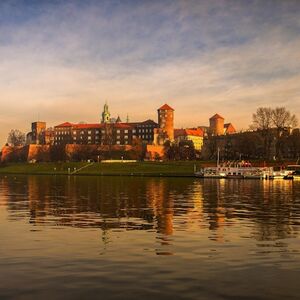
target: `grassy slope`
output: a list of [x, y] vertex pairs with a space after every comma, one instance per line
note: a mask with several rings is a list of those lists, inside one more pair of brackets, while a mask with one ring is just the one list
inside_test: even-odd
[[[199, 168], [199, 162], [140, 162], [136, 163], [94, 163], [76, 173], [78, 175], [139, 175], [168, 176], [191, 176], [194, 172], [194, 167], [195, 163]], [[68, 174], [68, 167], [72, 172], [74, 168], [78, 169], [88, 164], [86, 163], [75, 163], [39, 163], [35, 164], [19, 163], [9, 164], [0, 168], [0, 174]]]

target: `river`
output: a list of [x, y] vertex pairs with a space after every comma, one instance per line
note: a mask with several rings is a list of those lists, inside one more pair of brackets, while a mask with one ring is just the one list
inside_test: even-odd
[[211, 179], [174, 178], [106, 177], [28, 176], [0, 176], [0, 299], [196, 299], [300, 299], [300, 236], [300, 181], [221, 180]]

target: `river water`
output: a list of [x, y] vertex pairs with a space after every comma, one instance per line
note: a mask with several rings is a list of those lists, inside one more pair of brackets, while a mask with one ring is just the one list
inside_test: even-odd
[[227, 180], [180, 178], [97, 177], [0, 176], [0, 299], [177, 299], [300, 299], [300, 181]]

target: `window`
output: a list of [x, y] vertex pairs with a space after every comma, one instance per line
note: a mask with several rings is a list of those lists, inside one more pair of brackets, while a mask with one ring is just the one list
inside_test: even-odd
[[76, 131], [73, 131], [73, 134], [76, 135]]
[[124, 130], [124, 133], [128, 133], [128, 130]]
[[99, 134], [99, 130], [96, 130], [96, 134]]
[[91, 136], [88, 136], [88, 140], [91, 140]]
[[93, 132], [89, 130], [88, 133], [89, 134], [91, 134]]
[[120, 141], [116, 141], [116, 144], [119, 145], [120, 145]]

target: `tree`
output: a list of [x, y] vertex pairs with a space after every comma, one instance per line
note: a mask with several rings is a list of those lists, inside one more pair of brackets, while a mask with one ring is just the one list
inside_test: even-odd
[[285, 107], [277, 107], [273, 109], [271, 108], [262, 107], [257, 109], [257, 112], [253, 116], [253, 124], [251, 127], [259, 132], [263, 138], [264, 142], [264, 155], [266, 159], [270, 158], [270, 150], [273, 142], [275, 142], [275, 154], [277, 158], [282, 158], [283, 152], [290, 129], [294, 128], [297, 124], [297, 120], [296, 116], [291, 114]]
[[24, 133], [17, 129], [13, 129], [8, 133], [7, 143], [12, 146], [21, 146], [25, 145], [25, 135]]
[[253, 124], [251, 127], [259, 132], [262, 137], [263, 141], [264, 157], [265, 159], [269, 159], [270, 157], [272, 141], [273, 141], [274, 137], [272, 130], [271, 131], [273, 124], [272, 117], [273, 113], [271, 108], [265, 107], [261, 107], [257, 109], [256, 113], [253, 114]]
[[273, 125], [276, 129], [276, 157], [281, 158], [282, 158], [282, 154], [286, 139], [289, 134], [289, 129], [293, 128], [297, 126], [297, 119], [295, 115], [293, 115], [288, 111], [287, 111], [285, 107], [276, 107], [276, 108], [272, 110], [272, 119]]
[[293, 128], [297, 126], [297, 120], [296, 116], [291, 114], [285, 107], [276, 107], [276, 108], [272, 110], [272, 113], [271, 118], [274, 126], [278, 129], [283, 130], [287, 128]]
[[178, 146], [179, 156], [180, 160], [193, 160], [197, 157], [196, 156], [194, 145], [192, 141], [181, 141]]
[[256, 113], [253, 114], [253, 123], [252, 128], [258, 130], [267, 130], [271, 128], [272, 126], [272, 109], [270, 108], [265, 107], [261, 107], [257, 109]]
[[287, 144], [289, 151], [290, 157], [298, 159], [300, 156], [300, 130], [298, 129], [294, 129], [291, 135], [289, 136], [287, 140]]

